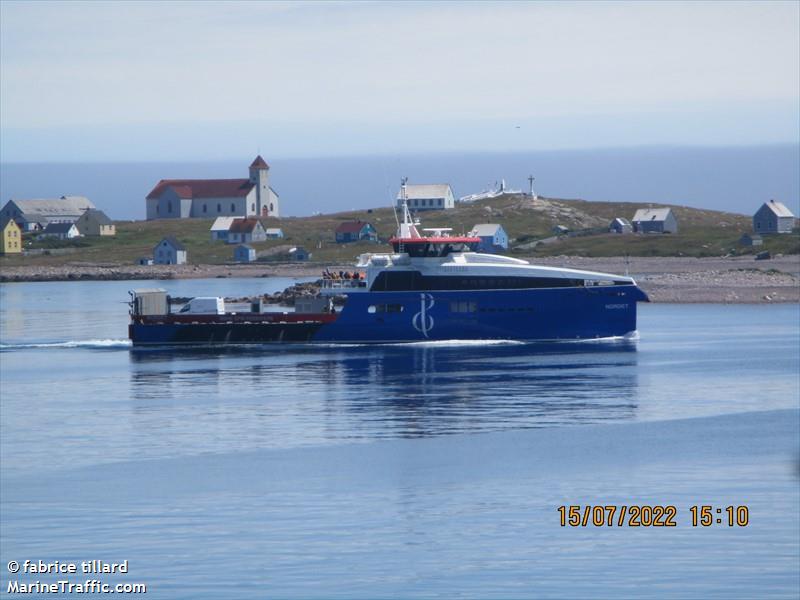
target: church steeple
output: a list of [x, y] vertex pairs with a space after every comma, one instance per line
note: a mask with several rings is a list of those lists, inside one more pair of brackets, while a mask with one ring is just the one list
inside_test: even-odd
[[253, 168], [259, 169], [269, 169], [269, 166], [263, 158], [259, 154], [253, 161], [250, 166], [251, 171]]
[[249, 181], [256, 186], [256, 209], [253, 213], [257, 216], [274, 216], [270, 213], [275, 213], [274, 206], [270, 209], [270, 191], [268, 178], [269, 174], [269, 166], [259, 154], [253, 161], [249, 168]]

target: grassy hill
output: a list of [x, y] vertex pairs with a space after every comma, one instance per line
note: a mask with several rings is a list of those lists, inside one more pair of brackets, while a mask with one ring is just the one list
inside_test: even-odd
[[[459, 207], [452, 210], [421, 213], [422, 227], [452, 227], [454, 233], [468, 232], [475, 223], [501, 223], [511, 238], [511, 254], [528, 257], [557, 255], [600, 256], [715, 256], [753, 253], [754, 249], [741, 246], [738, 241], [742, 233], [751, 230], [751, 220], [749, 216], [677, 206], [673, 208], [679, 222], [679, 234], [621, 235], [605, 233], [608, 223], [616, 216], [631, 218], [637, 209], [650, 206], [643, 203], [592, 202], [581, 200], [542, 199], [537, 201], [522, 195], [508, 195]], [[232, 261], [232, 245], [210, 241], [209, 229], [213, 219], [189, 219], [185, 220], [117, 221], [117, 235], [112, 238], [85, 238], [72, 242], [39, 242], [31, 246], [49, 249], [50, 255], [1, 257], [0, 265], [53, 265], [81, 262], [105, 264], [132, 264], [139, 256], [152, 256], [152, 249], [165, 235], [173, 235], [186, 245], [190, 262], [197, 264], [218, 264]], [[396, 230], [395, 218], [391, 207], [299, 218], [263, 219], [264, 227], [281, 227], [287, 238], [252, 244], [260, 253], [300, 244], [311, 251], [315, 262], [351, 262], [359, 253], [388, 249], [384, 244], [335, 244], [334, 231], [341, 221], [359, 219], [372, 222], [382, 240], [387, 240]], [[756, 251], [769, 250], [774, 253], [800, 253], [800, 235], [769, 236]], [[562, 225], [576, 232], [591, 233], [552, 240], [552, 227]], [[551, 238], [549, 243], [536, 245], [537, 240]]]

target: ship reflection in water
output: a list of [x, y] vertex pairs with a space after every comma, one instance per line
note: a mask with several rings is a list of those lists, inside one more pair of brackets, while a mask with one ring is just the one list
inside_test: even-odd
[[203, 421], [218, 440], [219, 426], [235, 428], [237, 440], [249, 446], [292, 446], [329, 441], [428, 436], [631, 420], [636, 418], [637, 400], [636, 341], [587, 342], [536, 344], [473, 344], [464, 342], [390, 346], [262, 348], [131, 350], [131, 397], [140, 430], [161, 429], [166, 411], [186, 417], [189, 412], [196, 427]]

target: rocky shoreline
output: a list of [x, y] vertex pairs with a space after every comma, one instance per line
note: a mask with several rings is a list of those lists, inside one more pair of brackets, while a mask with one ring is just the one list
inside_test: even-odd
[[[751, 257], [708, 258], [664, 257], [612, 257], [608, 258], [560, 257], [536, 258], [531, 261], [546, 266], [562, 266], [580, 269], [632, 275], [654, 302], [675, 303], [800, 303], [800, 255], [777, 257], [767, 261], [756, 261]], [[145, 266], [74, 263], [55, 267], [32, 266], [20, 267], [3, 267], [0, 271], [0, 282], [107, 280], [158, 280], [196, 278], [261, 277], [317, 277], [325, 267], [334, 270], [351, 270], [352, 266], [308, 264], [262, 265], [161, 265]]]

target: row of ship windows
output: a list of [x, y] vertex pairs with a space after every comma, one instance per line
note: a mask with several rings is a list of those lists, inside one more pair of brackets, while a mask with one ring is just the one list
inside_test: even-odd
[[534, 312], [534, 307], [478, 307], [476, 302], [450, 302], [450, 311], [456, 313], [472, 313], [479, 312], [483, 313], [504, 312]]
[[502, 277], [490, 276], [478, 278], [469, 278], [449, 275], [445, 276], [424, 276], [415, 271], [395, 272], [380, 272], [371, 288], [372, 291], [410, 291], [455, 290], [506, 289], [553, 288], [570, 287], [583, 287], [585, 282], [581, 279], [570, 279], [550, 277]]
[[[449, 303], [450, 312], [457, 313], [473, 313], [480, 312], [484, 313], [501, 312], [533, 312], [535, 308], [531, 307], [478, 307], [477, 303], [473, 301], [455, 301]], [[371, 314], [396, 313], [400, 313], [404, 311], [404, 306], [400, 304], [379, 304], [368, 306], [367, 312]]]
[[370, 305], [366, 311], [371, 314], [380, 313], [398, 313], [403, 312], [404, 308], [402, 304], [379, 304], [375, 305]]

